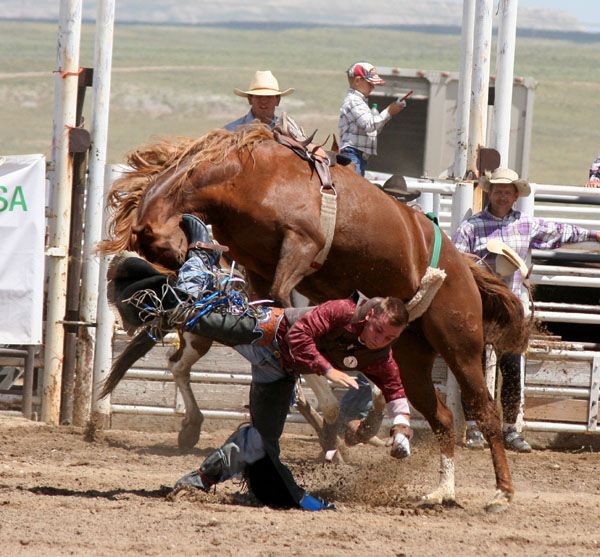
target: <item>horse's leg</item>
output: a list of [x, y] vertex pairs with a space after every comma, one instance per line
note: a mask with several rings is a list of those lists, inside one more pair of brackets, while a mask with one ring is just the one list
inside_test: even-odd
[[181, 450], [191, 450], [199, 440], [203, 417], [191, 388], [190, 379], [190, 372], [192, 365], [208, 351], [212, 343], [209, 339], [188, 333], [179, 334], [180, 344], [176, 351], [169, 356], [169, 368], [174, 377], [175, 383], [181, 394], [185, 405], [185, 414], [178, 437], [178, 445]]
[[276, 268], [272, 286], [271, 287], [271, 294], [275, 300], [282, 303], [287, 307], [291, 306], [291, 292], [304, 278], [320, 248], [313, 240], [301, 231], [295, 230], [287, 230], [282, 243], [279, 260]]
[[323, 426], [323, 419], [310, 404], [306, 398], [302, 388], [298, 383], [296, 392], [297, 396], [296, 405], [300, 413], [305, 419], [309, 425], [313, 427], [318, 434], [320, 439]]
[[490, 512], [500, 512], [506, 509], [512, 499], [514, 493], [511, 476], [504, 446], [500, 419], [497, 407], [487, 388], [480, 357], [479, 373], [472, 371], [475, 365], [471, 368], [459, 368], [455, 375], [460, 386], [463, 399], [472, 410], [480, 429], [489, 445], [496, 477], [496, 492], [492, 500], [487, 504], [486, 509]]
[[329, 384], [325, 378], [314, 374], [308, 374], [303, 376], [306, 382], [315, 395], [318, 401], [318, 408], [323, 415], [323, 424], [321, 432], [318, 432], [320, 441], [326, 458], [329, 459], [334, 458], [338, 461], [343, 459], [343, 455], [339, 455], [339, 447], [337, 431], [337, 421], [339, 414], [339, 404], [337, 399], [333, 393]]
[[422, 414], [430, 425], [440, 445], [441, 457], [440, 478], [438, 487], [431, 493], [423, 497], [424, 502], [438, 504], [455, 501], [454, 453], [455, 447], [455, 439], [452, 414], [442, 401], [433, 384], [431, 373], [435, 357], [435, 353], [424, 339], [411, 331], [405, 331], [394, 347], [394, 356], [400, 367], [402, 379], [407, 396], [414, 408]]
[[472, 302], [466, 301], [457, 310], [439, 309], [429, 312], [423, 319], [423, 330], [435, 349], [444, 359], [459, 383], [464, 400], [472, 409], [481, 430], [489, 444], [496, 477], [496, 492], [493, 499], [487, 506], [487, 510], [497, 512], [506, 509], [513, 495], [513, 485], [503, 444], [500, 420], [497, 409], [487, 390], [481, 357], [484, 347], [482, 326]]

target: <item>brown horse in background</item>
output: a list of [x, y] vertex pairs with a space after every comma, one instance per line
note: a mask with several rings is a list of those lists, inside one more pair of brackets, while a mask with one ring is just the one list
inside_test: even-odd
[[[347, 167], [337, 166], [330, 169], [337, 194], [337, 221], [331, 250], [322, 268], [311, 274], [311, 263], [326, 241], [320, 227], [320, 182], [313, 168], [275, 140], [265, 126], [252, 126], [233, 133], [218, 129], [197, 140], [164, 141], [133, 153], [128, 160], [133, 170], [115, 183], [108, 199], [113, 211], [111, 238], [100, 245], [103, 253], [115, 253], [124, 249], [136, 250], [149, 260], [175, 270], [183, 263], [188, 241], [179, 226], [182, 213], [194, 213], [211, 224], [216, 240], [229, 246], [231, 256], [244, 266], [258, 296], [270, 296], [287, 305], [294, 288], [315, 302], [346, 297], [358, 289], [368, 296], [396, 296], [408, 301], [415, 295], [432, 257], [435, 230], [427, 216], [394, 200]], [[439, 266], [448, 275], [427, 311], [403, 333], [393, 349], [410, 402], [425, 417], [440, 441], [442, 460], [440, 486], [424, 499], [437, 503], [455, 499], [453, 458], [455, 442], [452, 415], [434, 388], [431, 373], [436, 355], [441, 355], [458, 380], [465, 400], [477, 412], [478, 422], [490, 446], [496, 477], [497, 491], [489, 507], [495, 510], [506, 507], [514, 492], [504, 449], [498, 412], [485, 386], [481, 355], [487, 342], [501, 351], [521, 352], [528, 340], [521, 302], [496, 278], [470, 263], [443, 234]]]

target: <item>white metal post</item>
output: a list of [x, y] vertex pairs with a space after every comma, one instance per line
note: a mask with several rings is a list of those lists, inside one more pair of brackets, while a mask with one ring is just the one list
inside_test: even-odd
[[433, 197], [434, 194], [431, 192], [422, 192], [418, 199], [418, 203], [422, 210], [426, 213], [433, 212], [434, 208]]
[[492, 16], [493, 0], [477, 0], [476, 4], [473, 61], [473, 70], [471, 84], [471, 101], [469, 121], [469, 132], [467, 164], [467, 170], [476, 173], [477, 169], [477, 159], [479, 147], [485, 145], [487, 126], [488, 97], [492, 27]]
[[524, 127], [523, 146], [521, 168], [521, 178], [528, 179], [529, 175], [529, 161], [530, 155], [533, 124], [533, 111], [535, 94], [533, 85], [526, 88], [526, 103]]
[[514, 65], [516, 34], [518, 0], [499, 0], [499, 17], [496, 62], [496, 70], [494, 112], [492, 135], [492, 147], [500, 153], [500, 166], [507, 167], [509, 158], [509, 148], [510, 136]]
[[66, 293], [68, 262], [68, 246], [70, 230], [72, 181], [73, 173], [72, 159], [69, 152], [69, 130], [76, 124], [76, 110], [79, 74], [79, 49], [81, 30], [81, 16], [82, 4], [81, 0], [63, 0], [60, 5], [56, 79], [55, 91], [61, 94], [54, 101], [62, 107], [54, 111], [58, 121], [54, 124], [53, 151], [55, 155], [51, 197], [53, 201], [52, 216], [56, 221], [50, 227], [50, 234], [48, 250], [48, 285], [42, 409], [41, 417], [43, 421], [56, 424], [59, 422], [63, 362], [64, 328], [63, 322], [66, 308]]
[[[101, 255], [100, 260], [99, 287], [98, 292], [96, 338], [93, 367], [92, 412], [92, 418], [95, 424], [100, 427], [106, 427], [110, 424], [111, 404], [110, 395], [102, 399], [97, 398], [102, 386], [109, 373], [112, 362], [112, 345], [114, 329], [114, 316], [107, 303], [107, 279], [108, 257]], [[105, 170], [105, 194], [108, 192], [114, 180], [122, 174], [122, 167], [106, 165]], [[108, 214], [104, 212], [102, 237], [107, 237]]]
[[458, 87], [456, 123], [457, 129], [455, 155], [453, 170], [453, 177], [460, 180], [465, 177], [467, 166], [467, 158], [469, 123], [471, 84], [473, 61], [473, 48], [475, 5], [475, 0], [463, 0], [463, 10], [461, 40], [461, 54]]
[[456, 185], [455, 191], [452, 197], [451, 219], [451, 235], [453, 235], [462, 221], [471, 216], [473, 203], [473, 183], [469, 182], [461, 182]]
[[[452, 199], [452, 210], [451, 235], [453, 235], [460, 223], [471, 215], [473, 202], [473, 184], [469, 182], [462, 182], [457, 184]], [[464, 428], [464, 417], [462, 409], [460, 388], [454, 374], [448, 369], [446, 384], [446, 404], [453, 414], [454, 418], [454, 426], [457, 438], [461, 438]]]
[[92, 384], [92, 373], [94, 358], [94, 348], [96, 335], [100, 264], [95, 252], [97, 242], [101, 239], [107, 142], [108, 132], [115, 1], [111, 0], [99, 0], [97, 9], [91, 135], [91, 150], [90, 154], [85, 223], [81, 295], [81, 319], [88, 325], [83, 328], [78, 342], [77, 359], [77, 370], [80, 395], [78, 402], [74, 407], [73, 424], [82, 426], [89, 417], [91, 406]]

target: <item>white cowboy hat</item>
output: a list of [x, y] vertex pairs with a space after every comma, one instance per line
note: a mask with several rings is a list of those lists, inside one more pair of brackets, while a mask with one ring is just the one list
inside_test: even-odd
[[492, 184], [513, 184], [517, 189], [520, 198], [530, 195], [531, 191], [528, 181], [523, 179], [519, 179], [518, 174], [513, 170], [506, 168], [498, 168], [491, 173], [489, 171], [479, 178], [479, 184], [483, 191], [489, 192]]
[[524, 278], [528, 276], [529, 270], [525, 262], [513, 249], [497, 238], [488, 240], [486, 248], [490, 253], [496, 254], [496, 271], [500, 276], [505, 277], [513, 274], [516, 270], [520, 270]]
[[234, 93], [239, 96], [246, 97], [250, 95], [265, 96], [271, 96], [276, 95], [285, 96], [294, 92], [295, 89], [291, 88], [281, 91], [277, 80], [272, 73], [273, 72], [266, 70], [268, 71], [256, 71], [253, 79], [247, 91], [245, 91], [235, 88]]

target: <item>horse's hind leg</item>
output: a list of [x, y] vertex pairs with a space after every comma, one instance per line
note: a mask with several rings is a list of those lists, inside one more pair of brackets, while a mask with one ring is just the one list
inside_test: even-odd
[[327, 381], [324, 377], [311, 374], [306, 374], [304, 379], [315, 395], [318, 401], [318, 408], [323, 415], [323, 423], [321, 431], [318, 431], [320, 441], [326, 458], [334, 456], [337, 462], [343, 459], [343, 455], [336, 455], [336, 452], [339, 448], [339, 442], [337, 432], [337, 422], [339, 414], [339, 403]]
[[193, 364], [207, 352], [212, 344], [211, 340], [184, 332], [180, 337], [180, 346], [169, 358], [169, 367], [174, 377], [175, 382], [183, 398], [185, 409], [185, 414], [178, 437], [178, 445], [181, 450], [191, 450], [199, 440], [202, 424], [204, 418], [197, 403], [190, 384], [190, 371]]
[[492, 501], [487, 504], [487, 511], [498, 512], [506, 509], [513, 496], [513, 487], [503, 442], [500, 419], [497, 408], [486, 386], [481, 363], [479, 373], [469, 371], [462, 376], [456, 375], [461, 388], [462, 397], [471, 409], [483, 434], [489, 445], [496, 476], [496, 486], [497, 490]]
[[[473, 326], [471, 322], [476, 323], [472, 313], [468, 312], [466, 305], [460, 311], [446, 312], [436, 312], [436, 322], [431, 321], [426, 325], [435, 327], [436, 332], [430, 331], [430, 337], [438, 339], [436, 348], [447, 363], [460, 386], [462, 395], [476, 417], [482, 432], [489, 444], [496, 478], [496, 494], [487, 507], [488, 511], [497, 512], [506, 509], [513, 495], [513, 485], [503, 444], [500, 419], [495, 405], [489, 394], [485, 381], [481, 356], [484, 348], [483, 337], [480, 327]], [[466, 320], [471, 315], [471, 321]]]
[[438, 487], [431, 493], [422, 497], [425, 503], [438, 504], [455, 501], [455, 470], [454, 461], [455, 439], [452, 414], [442, 401], [434, 387], [431, 374], [435, 353], [423, 339], [410, 331], [404, 331], [394, 348], [394, 356], [400, 367], [402, 379], [407, 396], [413, 406], [423, 415], [430, 425], [440, 445], [441, 457], [440, 478]]

